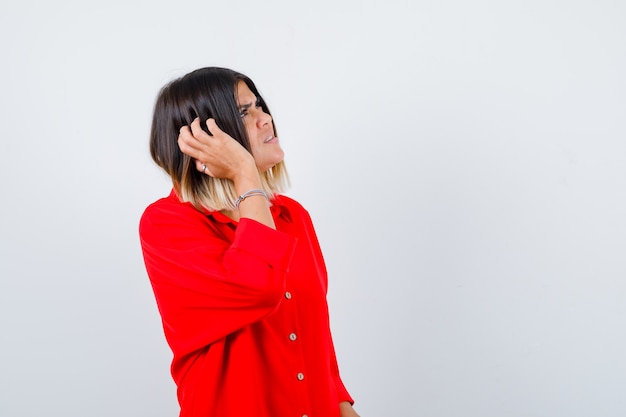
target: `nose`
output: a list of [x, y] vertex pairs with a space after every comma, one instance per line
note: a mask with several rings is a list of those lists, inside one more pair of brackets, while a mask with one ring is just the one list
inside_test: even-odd
[[261, 109], [259, 109], [259, 111], [257, 119], [257, 124], [258, 128], [262, 128], [271, 123], [272, 121], [272, 117]]

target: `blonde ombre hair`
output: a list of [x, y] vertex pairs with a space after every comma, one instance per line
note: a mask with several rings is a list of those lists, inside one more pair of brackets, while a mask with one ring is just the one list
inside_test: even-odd
[[[216, 67], [208, 67], [196, 70], [180, 78], [173, 80], [162, 88], [155, 103], [150, 138], [150, 152], [153, 159], [171, 178], [175, 190], [182, 201], [189, 202], [199, 209], [203, 208], [214, 211], [235, 210], [235, 202], [238, 197], [231, 180], [214, 178], [197, 171], [194, 160], [179, 149], [177, 142], [180, 128], [191, 123], [196, 117], [200, 118], [202, 127], [207, 133], [206, 120], [213, 117], [220, 128], [252, 153], [245, 127], [241, 119], [236, 98], [236, 86], [242, 80], [258, 99], [264, 112], [271, 115], [269, 109], [251, 79], [240, 73], [229, 69]], [[284, 191], [289, 184], [288, 174], [284, 162], [280, 162], [268, 170], [260, 173], [263, 190], [270, 196]], [[275, 123], [273, 133], [277, 136]]]

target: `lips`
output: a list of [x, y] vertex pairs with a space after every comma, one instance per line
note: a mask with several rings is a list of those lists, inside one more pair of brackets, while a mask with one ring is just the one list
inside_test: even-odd
[[269, 135], [264, 141], [264, 143], [267, 143], [271, 141], [275, 138], [273, 134]]

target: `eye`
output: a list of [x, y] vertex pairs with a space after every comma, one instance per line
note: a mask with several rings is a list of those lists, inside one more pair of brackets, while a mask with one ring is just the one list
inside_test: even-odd
[[242, 119], [246, 117], [247, 115], [248, 117], [248, 111], [247, 109], [240, 111], [240, 116]]
[[257, 97], [255, 104], [255, 107], [258, 108], [262, 107], [262, 101], [261, 97]]

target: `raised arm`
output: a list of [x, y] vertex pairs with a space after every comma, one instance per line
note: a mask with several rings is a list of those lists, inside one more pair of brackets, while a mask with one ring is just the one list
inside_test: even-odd
[[[258, 170], [252, 155], [240, 144], [220, 129], [213, 118], [207, 120], [207, 126], [212, 135], [207, 134], [200, 126], [200, 121], [197, 117], [190, 126], [183, 126], [180, 130], [178, 141], [181, 151], [196, 160], [196, 169], [215, 178], [224, 178], [233, 181], [237, 195], [242, 195], [248, 191], [261, 188], [261, 182]], [[236, 217], [253, 219], [271, 228], [275, 228], [274, 222], [271, 215], [267, 199], [260, 195], [253, 195], [240, 202]]]

